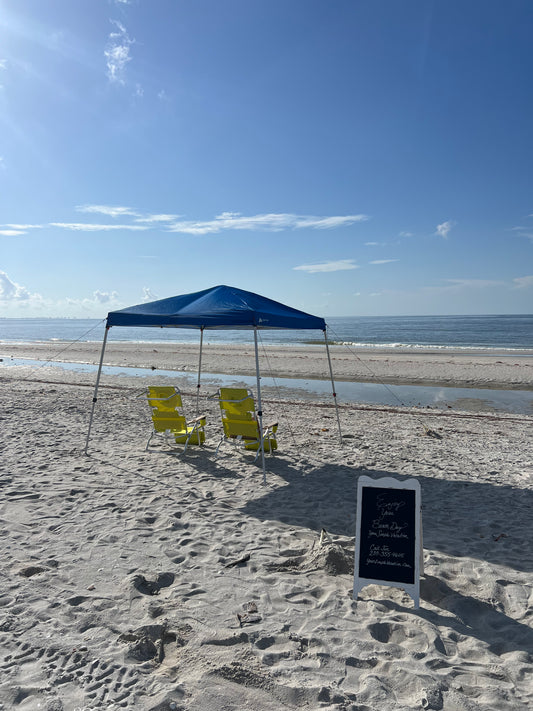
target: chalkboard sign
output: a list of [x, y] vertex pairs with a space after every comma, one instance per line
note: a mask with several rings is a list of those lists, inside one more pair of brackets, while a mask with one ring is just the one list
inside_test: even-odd
[[375, 480], [362, 475], [358, 481], [355, 558], [354, 600], [363, 587], [369, 584], [379, 584], [402, 588], [414, 598], [416, 608], [419, 604], [419, 581], [421, 565], [422, 547], [420, 503], [420, 484], [415, 480], [400, 481], [389, 477]]

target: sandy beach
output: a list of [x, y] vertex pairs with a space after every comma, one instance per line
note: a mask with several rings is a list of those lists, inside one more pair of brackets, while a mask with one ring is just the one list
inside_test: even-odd
[[[533, 707], [533, 416], [433, 411], [339, 403], [342, 445], [332, 404], [265, 395], [264, 416], [279, 421], [277, 453], [267, 458], [266, 485], [252, 455], [226, 445], [214, 456], [222, 432], [217, 402], [202, 395], [199, 407], [207, 415], [206, 446], [172, 450], [162, 443], [145, 452], [152, 422], [142, 389], [157, 382], [158, 368], [197, 373], [197, 347], [109, 345], [105, 363], [156, 368], [146, 379], [103, 375], [87, 456], [83, 454], [95, 376], [53, 367], [0, 367], [2, 414], [0, 633], [0, 709], [59, 711], [128, 709], [156, 711], [323, 709], [330, 711], [526, 711]], [[356, 602], [352, 598], [357, 479], [360, 475], [417, 479], [422, 491], [424, 563], [419, 610], [402, 590], [374, 585], [364, 588]], [[533, 357], [372, 353], [365, 357], [386, 382], [444, 383], [482, 387], [531, 389]], [[326, 378], [328, 365], [320, 348], [269, 349], [267, 359], [278, 376]], [[253, 374], [253, 348], [207, 347], [202, 366], [205, 373]], [[3, 346], [3, 357], [62, 360], [57, 345]], [[335, 378], [363, 380], [365, 365], [333, 348]], [[63, 360], [97, 363], [100, 347], [81, 344]], [[195, 414], [195, 390], [184, 391], [185, 409]]]

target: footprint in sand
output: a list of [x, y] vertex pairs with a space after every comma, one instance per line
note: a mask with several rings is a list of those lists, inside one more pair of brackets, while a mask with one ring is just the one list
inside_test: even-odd
[[[92, 658], [85, 649], [71, 650], [33, 645], [27, 642], [15, 641], [18, 651], [4, 658], [0, 663], [0, 670], [11, 673], [14, 680], [18, 677], [25, 680], [26, 686], [18, 685], [25, 697], [29, 695], [40, 695], [42, 691], [42, 677], [47, 678], [47, 686], [51, 689], [59, 688], [65, 693], [71, 692], [77, 696], [81, 693], [89, 707], [104, 708], [104, 703], [114, 708], [131, 708], [130, 700], [141, 680], [136, 669], [99, 659]], [[28, 674], [29, 669], [34, 673], [37, 667], [40, 671], [39, 683], [30, 688]], [[53, 703], [54, 699], [48, 699], [46, 709], [50, 707], [48, 702]]]
[[138, 574], [133, 577], [132, 584], [140, 593], [147, 595], [157, 595], [162, 588], [169, 587], [174, 582], [175, 576], [172, 572], [167, 572], [158, 574], [156, 580], [147, 580], [142, 574]]

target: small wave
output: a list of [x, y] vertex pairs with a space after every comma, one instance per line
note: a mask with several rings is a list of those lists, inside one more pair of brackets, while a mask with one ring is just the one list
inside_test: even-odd
[[370, 343], [350, 341], [328, 341], [328, 345], [346, 346], [361, 349], [367, 349], [371, 350], [380, 349], [384, 350], [388, 349], [395, 350], [424, 350], [447, 351], [477, 351], [484, 352], [488, 351], [495, 352], [500, 352], [519, 353], [530, 350], [526, 348], [515, 348], [495, 346], [481, 346], [461, 345], [423, 344], [401, 343], [397, 342], [389, 343]]

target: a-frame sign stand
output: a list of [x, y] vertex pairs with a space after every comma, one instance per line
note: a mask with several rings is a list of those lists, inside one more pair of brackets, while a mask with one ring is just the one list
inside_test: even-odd
[[353, 597], [356, 601], [361, 589], [370, 584], [376, 584], [402, 588], [413, 598], [415, 607], [419, 608], [420, 592], [420, 576], [423, 572], [421, 497], [420, 483], [414, 479], [398, 480], [388, 476], [376, 480], [363, 475], [358, 480], [355, 549], [355, 564]]

